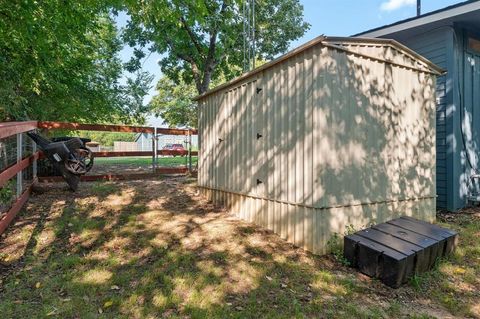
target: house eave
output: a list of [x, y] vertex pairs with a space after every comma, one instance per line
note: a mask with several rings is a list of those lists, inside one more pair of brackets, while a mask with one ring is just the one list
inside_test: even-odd
[[448, 25], [451, 20], [466, 14], [476, 11], [480, 11], [480, 1], [468, 1], [432, 12], [416, 17], [404, 20], [388, 25], [376, 28], [353, 35], [355, 37], [374, 37], [374, 38], [386, 36], [392, 34], [410, 29], [427, 26], [431, 24], [441, 24], [443, 20], [443, 25]]

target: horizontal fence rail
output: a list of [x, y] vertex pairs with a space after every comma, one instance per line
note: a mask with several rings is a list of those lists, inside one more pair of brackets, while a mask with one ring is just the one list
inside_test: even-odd
[[[33, 185], [37, 182], [56, 182], [63, 181], [62, 176], [36, 177], [37, 167], [37, 160], [44, 158], [43, 152], [37, 150], [35, 142], [33, 145], [33, 154], [26, 157], [22, 156], [22, 149], [25, 141], [22, 134], [36, 129], [49, 130], [78, 130], [130, 133], [146, 133], [152, 135], [152, 151], [101, 151], [93, 152], [94, 157], [152, 157], [152, 173], [112, 174], [88, 175], [81, 176], [81, 181], [90, 181], [105, 180], [110, 181], [123, 180], [144, 179], [154, 176], [169, 174], [184, 174], [191, 170], [192, 164], [191, 156], [198, 156], [198, 151], [191, 151], [191, 137], [198, 134], [196, 129], [178, 129], [123, 125], [89, 124], [43, 121], [26, 121], [24, 122], [6, 122], [0, 123], [0, 140], [17, 135], [17, 162], [0, 171], [0, 188], [5, 187], [12, 178], [17, 177], [17, 190], [16, 195], [7, 211], [0, 218], [0, 233], [1, 235], [26, 203], [32, 191]], [[157, 150], [158, 144], [158, 138], [163, 135], [183, 135], [188, 139], [189, 150]], [[160, 167], [156, 165], [158, 156], [187, 156], [189, 165], [181, 167]], [[29, 167], [33, 167], [33, 175], [32, 182], [27, 185], [23, 185], [22, 172]]]
[[40, 156], [40, 152], [36, 152], [36, 153], [27, 157], [7, 168], [1, 172], [0, 173], [0, 187], [2, 187], [12, 178], [19, 172], [23, 171], [26, 168], [33, 164]]
[[[97, 152], [93, 152], [94, 157], [127, 157], [146, 156], [150, 156], [154, 155], [154, 151], [101, 151]], [[156, 155], [167, 156], [184, 156], [188, 155], [188, 151], [176, 150], [158, 150]], [[39, 155], [36, 157], [41, 159], [45, 158], [43, 152], [39, 151]], [[193, 157], [198, 155], [198, 151], [191, 151], [190, 153]], [[0, 180], [1, 182], [1, 177]]]
[[35, 179], [34, 182], [33, 182], [27, 186], [25, 190], [17, 198], [6, 214], [0, 221], [0, 234], [2, 234], [23, 207], [27, 201], [31, 193]]
[[117, 125], [93, 124], [68, 123], [64, 122], [59, 122], [39, 121], [38, 124], [38, 128], [50, 130], [55, 129], [81, 130], [96, 131], [112, 132], [135, 133], [147, 133], [154, 134], [156, 129], [156, 134], [171, 135], [186, 135], [190, 134], [195, 135], [197, 134], [197, 130], [180, 129], [162, 128], [148, 127], [139, 126]]
[[[98, 152], [93, 152], [95, 157], [121, 157], [142, 156], [151, 156], [155, 153], [151, 151], [100, 151]], [[156, 154], [163, 156], [184, 156], [188, 155], [188, 150], [158, 150]], [[193, 156], [198, 156], [198, 151], [192, 151], [189, 153]]]
[[0, 139], [1, 139], [19, 134], [27, 132], [33, 130], [37, 128], [38, 122], [36, 121], [29, 121], [27, 122], [6, 122], [0, 123]]

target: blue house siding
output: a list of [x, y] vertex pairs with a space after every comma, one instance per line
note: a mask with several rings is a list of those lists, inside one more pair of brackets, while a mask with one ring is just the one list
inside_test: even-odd
[[[442, 76], [437, 78], [437, 88], [436, 92], [437, 100], [436, 129], [437, 138], [436, 143], [437, 162], [436, 171], [437, 208], [448, 208], [447, 187], [448, 178], [447, 173], [447, 135], [446, 122], [447, 116], [446, 112], [447, 108], [447, 76]], [[447, 69], [449, 56], [449, 52], [447, 52], [448, 30], [444, 29], [430, 33], [415, 37], [406, 41], [402, 41], [403, 43], [442, 68]]]
[[[452, 174], [454, 179], [452, 199], [452, 210], [463, 208], [467, 203], [468, 187], [470, 176], [479, 172], [479, 164], [478, 155], [480, 151], [480, 115], [478, 111], [480, 104], [480, 99], [478, 94], [480, 87], [480, 78], [478, 70], [480, 63], [480, 52], [473, 52], [467, 48], [467, 41], [469, 37], [480, 39], [479, 29], [470, 29], [460, 25], [456, 25], [455, 29], [456, 31], [454, 38], [452, 34], [452, 42], [454, 46], [451, 78], [454, 93], [453, 100], [453, 105], [457, 111], [455, 114], [452, 127], [452, 131], [458, 145], [454, 157]], [[471, 59], [475, 59], [472, 67], [471, 63]], [[463, 132], [462, 132], [460, 123], [463, 123]]]
[[457, 81], [463, 77], [463, 72], [458, 67], [462, 68], [463, 46], [458, 37], [458, 32], [454, 32], [451, 26], [447, 33], [447, 40], [446, 47], [448, 55], [447, 66], [447, 107], [446, 112], [447, 148], [447, 171], [448, 175], [447, 184], [447, 210], [454, 211], [466, 206], [466, 188], [461, 185], [466, 185], [462, 179], [465, 175], [465, 168], [462, 159], [462, 154], [464, 150], [462, 141], [460, 111], [461, 106], [458, 87], [462, 85]]

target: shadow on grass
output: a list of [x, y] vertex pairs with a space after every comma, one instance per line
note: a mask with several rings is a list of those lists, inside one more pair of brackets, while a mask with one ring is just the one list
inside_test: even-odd
[[[216, 318], [287, 317], [341, 317], [374, 318], [406, 316], [389, 289], [357, 275], [326, 257], [316, 257], [296, 248], [269, 232], [235, 219], [198, 196], [195, 187], [183, 178], [117, 183], [83, 184], [80, 191], [74, 197], [63, 189], [55, 188], [33, 198], [27, 212], [21, 216], [0, 242], [3, 269], [0, 290], [0, 311], [5, 318], [45, 317], [72, 318], [144, 318], [167, 317]], [[15, 251], [15, 245], [26, 247]]]

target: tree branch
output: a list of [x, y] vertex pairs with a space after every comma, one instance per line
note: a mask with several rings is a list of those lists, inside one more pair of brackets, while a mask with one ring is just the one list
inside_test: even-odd
[[201, 77], [201, 73], [199, 68], [198, 65], [194, 59], [194, 58], [175, 49], [173, 42], [170, 38], [166, 37], [165, 38], [166, 42], [171, 52], [180, 59], [184, 61], [189, 64], [191, 66], [194, 79], [197, 89], [200, 92], [202, 85]]
[[[210, 33], [209, 45], [208, 52], [204, 65], [203, 76], [201, 86], [201, 91], [199, 91], [200, 94], [204, 93], [208, 89], [214, 69], [223, 58], [215, 59], [216, 51], [217, 38], [219, 30], [216, 24], [215, 27]], [[227, 8], [227, 1], [223, 1], [221, 8], [219, 12], [219, 18], [222, 18]]]
[[203, 49], [201, 45], [193, 32], [189, 27], [186, 22], [183, 16], [180, 18], [183, 27], [189, 36], [193, 43], [197, 51], [200, 55], [200, 56], [204, 57]]
[[193, 58], [185, 54], [180, 52], [181, 51], [176, 50], [175, 46], [170, 38], [166, 37], [165, 36], [165, 40], [170, 51], [174, 54], [180, 59], [185, 61], [186, 62], [190, 63], [194, 62]]

